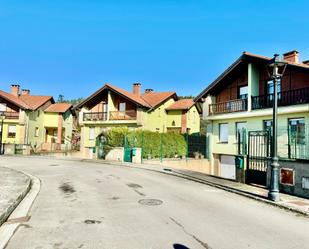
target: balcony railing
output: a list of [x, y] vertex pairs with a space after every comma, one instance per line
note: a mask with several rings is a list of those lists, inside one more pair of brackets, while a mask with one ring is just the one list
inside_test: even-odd
[[93, 112], [89, 113], [84, 113], [83, 116], [83, 120], [86, 121], [106, 121], [107, 119], [107, 112]]
[[136, 110], [128, 110], [124, 112], [116, 111], [112, 111], [111, 110], [110, 115], [109, 119], [112, 120], [135, 120], [137, 116], [137, 114]]
[[[279, 92], [278, 95], [278, 106], [286, 106], [291, 105], [304, 104], [309, 103], [309, 88], [303, 88], [301, 89], [296, 89], [287, 91]], [[252, 109], [256, 109], [271, 108], [273, 105], [273, 94], [266, 94], [268, 95], [253, 96], [252, 99]]]
[[238, 100], [227, 101], [209, 105], [209, 113], [210, 115], [219, 114], [236, 112], [247, 111], [247, 99], [236, 99]]
[[19, 112], [6, 112], [0, 111], [0, 120], [4, 115], [5, 119], [19, 119]]

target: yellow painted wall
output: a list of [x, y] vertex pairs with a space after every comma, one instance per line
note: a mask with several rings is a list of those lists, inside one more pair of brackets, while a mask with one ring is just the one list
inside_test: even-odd
[[[44, 119], [44, 112], [41, 110], [35, 110], [37, 111], [30, 112], [26, 115], [28, 115], [28, 122], [27, 133], [28, 139], [27, 143], [31, 144], [34, 147], [40, 146], [45, 140], [45, 136]], [[36, 136], [35, 131], [36, 127], [39, 129], [38, 136]]]
[[44, 113], [44, 126], [47, 127], [58, 127], [58, 115], [60, 114], [56, 113]]
[[152, 131], [166, 132], [167, 122], [167, 114], [165, 110], [165, 109], [173, 103], [176, 101], [172, 98], [170, 98], [170, 99], [163, 103], [163, 104], [152, 111], [148, 112], [147, 113], [145, 120], [144, 129]]
[[196, 107], [197, 106], [194, 106], [190, 108], [190, 109], [187, 113], [187, 128], [190, 128], [190, 133], [196, 133], [200, 132], [200, 116], [198, 111]]
[[[181, 123], [182, 111], [180, 110], [175, 110], [171, 111], [168, 111], [166, 122], [166, 126], [172, 128], [179, 128], [181, 127]], [[175, 126], [172, 125], [173, 121], [175, 122]]]
[[[3, 126], [2, 143], [20, 144], [24, 143], [24, 136], [21, 135], [24, 135], [24, 125], [20, 125], [18, 121], [6, 120], [4, 120]], [[8, 127], [11, 125], [15, 125], [16, 127], [16, 134], [15, 138], [9, 138], [8, 135]]]

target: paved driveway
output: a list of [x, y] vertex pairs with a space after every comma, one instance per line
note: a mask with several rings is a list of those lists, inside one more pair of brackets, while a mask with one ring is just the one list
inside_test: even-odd
[[56, 249], [73, 248], [140, 249], [154, 248], [158, 249], [173, 248], [238, 248], [308, 248], [309, 242], [309, 219], [288, 212], [256, 201], [204, 185], [179, 178], [146, 170], [125, 167], [69, 161], [39, 158], [26, 158], [0, 157], [0, 165], [25, 171], [40, 178], [42, 183], [41, 190], [30, 212], [31, 218], [28, 222], [21, 225], [9, 243], [7, 249]]

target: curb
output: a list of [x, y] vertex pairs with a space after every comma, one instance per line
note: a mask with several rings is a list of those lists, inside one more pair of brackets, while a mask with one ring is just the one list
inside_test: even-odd
[[168, 167], [164, 167], [163, 170], [159, 169], [158, 170], [150, 168], [145, 167], [141, 164], [137, 164], [116, 162], [110, 162], [100, 161], [88, 159], [80, 160], [83, 162], [112, 165], [117, 166], [122, 166], [134, 168], [139, 169], [147, 170], [173, 176], [196, 182], [203, 184], [221, 189], [226, 191], [246, 197], [275, 207], [301, 215], [308, 218], [309, 217], [309, 213], [280, 203], [273, 202], [261, 196], [248, 192], [238, 189], [230, 187], [202, 179], [192, 176], [191, 176]]
[[7, 168], [13, 171], [17, 172], [26, 176], [27, 176], [28, 180], [28, 183], [26, 189], [23, 191], [22, 192], [12, 204], [4, 213], [0, 215], [0, 227], [5, 223], [9, 216], [13, 213], [16, 208], [21, 202], [30, 190], [32, 185], [32, 183], [31, 179], [28, 175], [21, 171], [16, 170], [9, 168]]
[[18, 204], [8, 218], [7, 221], [0, 226], [0, 249], [4, 249], [7, 245], [17, 229], [21, 223], [27, 222], [30, 218], [28, 214], [40, 190], [41, 182], [40, 184], [40, 179], [36, 177], [21, 171], [19, 171], [29, 177], [31, 184], [27, 192], [24, 197]]

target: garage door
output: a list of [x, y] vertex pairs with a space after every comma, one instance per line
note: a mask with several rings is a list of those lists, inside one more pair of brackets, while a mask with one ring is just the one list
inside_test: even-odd
[[221, 155], [220, 158], [220, 168], [221, 172], [220, 176], [225, 178], [232, 179], [236, 179], [236, 175], [235, 160], [234, 156], [229, 156]]

